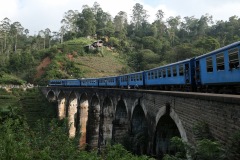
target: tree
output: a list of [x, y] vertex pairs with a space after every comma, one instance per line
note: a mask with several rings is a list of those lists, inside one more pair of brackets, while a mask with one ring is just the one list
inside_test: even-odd
[[80, 12], [76, 23], [79, 31], [80, 32], [80, 36], [85, 36], [94, 35], [96, 32], [96, 23], [97, 23], [95, 19], [94, 14], [91, 9], [92, 8], [87, 7], [83, 9], [81, 13]]
[[78, 18], [79, 12], [77, 10], [73, 11], [74, 10], [68, 10], [68, 11], [64, 13], [64, 16], [61, 22], [63, 26], [64, 26], [66, 31], [69, 32], [74, 35], [78, 32], [78, 28], [77, 27], [76, 22]]
[[138, 3], [136, 3], [133, 8], [132, 13], [132, 22], [134, 25], [136, 30], [137, 30], [141, 27], [143, 22], [146, 22], [148, 17], [150, 17], [147, 14], [147, 12], [144, 8], [143, 10], [143, 5], [142, 5]]
[[4, 42], [3, 49], [4, 51], [7, 47], [7, 37], [10, 31], [10, 26], [11, 28], [10, 24], [11, 20], [6, 17], [1, 21], [0, 27], [0, 31], [4, 36]]
[[25, 29], [24, 32], [27, 37], [29, 33], [29, 30], [27, 29]]
[[111, 15], [105, 12], [100, 8], [97, 10], [97, 14], [95, 15], [96, 23], [96, 31], [98, 36], [104, 36], [105, 34], [107, 23], [111, 22], [112, 24], [111, 19]]
[[179, 27], [181, 17], [180, 16], [174, 17], [173, 18], [172, 16], [168, 18], [167, 21], [167, 22], [170, 27], [168, 30], [168, 33], [170, 41], [173, 47], [175, 41], [176, 33], [177, 29], [178, 31], [178, 25]]
[[178, 35], [180, 40], [181, 40], [181, 42], [185, 43], [189, 43], [193, 41], [194, 40], [195, 40], [197, 34], [198, 20], [199, 19], [197, 19], [193, 16], [189, 17], [184, 17], [184, 22], [183, 20], [180, 24], [180, 30]]
[[14, 50], [16, 54], [17, 49], [18, 35], [22, 35], [24, 29], [21, 24], [20, 22], [14, 22], [11, 26], [12, 35], [13, 33], [15, 37], [15, 41]]
[[46, 39], [45, 32], [42, 30], [40, 30], [38, 34], [43, 40], [43, 47], [45, 50], [45, 37]]
[[148, 69], [156, 67], [158, 65], [160, 57], [152, 51], [148, 49], [143, 49], [131, 54], [130, 63], [130, 67], [131, 65], [133, 69], [134, 68], [135, 71], [139, 71]]
[[127, 14], [126, 12], [120, 11], [115, 17], [113, 21], [114, 21], [114, 24], [115, 34], [118, 38], [125, 39], [127, 32]]
[[206, 32], [209, 27], [210, 24], [213, 24], [212, 18], [213, 17], [207, 14], [206, 14], [202, 16], [201, 17], [198, 22], [198, 36], [202, 37], [205, 36]]
[[200, 38], [195, 42], [195, 46], [202, 49], [203, 50], [203, 54], [204, 53], [215, 50], [215, 49], [220, 48], [220, 44], [217, 39], [216, 39], [212, 37], [202, 37], [204, 38]]
[[160, 40], [158, 40], [155, 38], [151, 36], [147, 36], [142, 38], [142, 43], [145, 49], [150, 49], [156, 53], [160, 52], [161, 48], [162, 48], [162, 44], [161, 44]]
[[48, 48], [50, 48], [50, 44], [51, 36], [51, 30], [48, 28], [46, 28], [44, 32], [46, 38], [47, 36], [48, 40]]

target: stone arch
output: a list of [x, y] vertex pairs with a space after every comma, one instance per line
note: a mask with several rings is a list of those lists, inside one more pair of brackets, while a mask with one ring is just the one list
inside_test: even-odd
[[50, 101], [52, 101], [56, 100], [55, 92], [53, 90], [49, 90], [51, 91], [48, 91], [46, 98]]
[[98, 146], [99, 131], [100, 117], [100, 101], [97, 95], [93, 95], [93, 97], [91, 99], [90, 106], [88, 110], [88, 114], [87, 129], [86, 142], [87, 140], [87, 149], [97, 148]]
[[70, 96], [69, 94], [69, 99], [68, 114], [69, 131], [69, 137], [75, 137], [77, 125], [78, 124], [77, 121], [78, 121], [77, 118], [78, 118], [77, 111], [78, 101], [77, 96], [75, 92], [71, 92]]
[[146, 115], [146, 109], [144, 112], [144, 109], [142, 105], [141, 106], [139, 99], [138, 102], [136, 106], [134, 106], [134, 109], [132, 113], [131, 122], [131, 135], [132, 135], [134, 140], [133, 145], [134, 143], [133, 151], [134, 153], [139, 154], [146, 154], [147, 150], [148, 142], [148, 131]]
[[136, 106], [140, 105], [144, 113], [144, 114], [146, 118], [147, 112], [147, 110], [144, 104], [144, 102], [143, 104], [141, 100], [140, 99], [140, 98], [136, 100], [135, 100], [131, 110], [131, 118], [132, 120], [133, 111], [134, 111]]
[[103, 102], [103, 106], [101, 112], [101, 116], [102, 114], [100, 121], [100, 141], [101, 145], [106, 145], [106, 144], [111, 142], [112, 140], [112, 134], [113, 124], [114, 113], [114, 109], [112, 101], [109, 97], [106, 97]]
[[122, 99], [120, 99], [117, 104], [115, 112], [115, 118], [113, 122], [113, 141], [118, 143], [122, 142], [124, 137], [127, 135], [128, 129], [128, 122], [129, 124], [128, 117], [128, 112], [126, 104], [124, 100]]
[[88, 94], [84, 93], [80, 96], [79, 104], [80, 104], [80, 130], [81, 136], [79, 141], [81, 149], [82, 148], [84, 148], [86, 144], [86, 139], [87, 129], [88, 113], [89, 104], [87, 95]]
[[66, 117], [66, 97], [65, 93], [61, 90], [58, 95], [57, 97], [58, 101], [58, 117], [60, 120]]
[[161, 159], [162, 158], [164, 154], [173, 154], [177, 151], [170, 149], [170, 139], [175, 136], [180, 137], [184, 140], [183, 141], [187, 142], [186, 131], [185, 131], [181, 122], [173, 108], [171, 108], [170, 104], [167, 103], [166, 105], [161, 107], [158, 112], [156, 116], [156, 123], [155, 121], [156, 127], [154, 136], [154, 140], [153, 145], [154, 145], [153, 152], [157, 157]]

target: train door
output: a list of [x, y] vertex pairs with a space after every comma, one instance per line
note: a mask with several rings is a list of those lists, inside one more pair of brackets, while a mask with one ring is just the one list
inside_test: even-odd
[[121, 77], [117, 77], [115, 78], [116, 80], [116, 87], [120, 87], [120, 81]]
[[107, 84], [107, 79], [106, 78], [104, 80], [105, 84], [104, 84], [106, 88]]
[[195, 81], [197, 85], [200, 84], [201, 84], [200, 73], [200, 64], [198, 59], [196, 62], [195, 72], [196, 70], [195, 75]]
[[185, 67], [185, 83], [188, 84], [190, 83], [190, 75], [189, 71], [190, 73], [189, 68], [189, 63], [186, 63], [184, 67]]

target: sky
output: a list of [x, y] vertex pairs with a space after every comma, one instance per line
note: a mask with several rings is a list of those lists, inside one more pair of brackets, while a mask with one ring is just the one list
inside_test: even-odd
[[114, 17], [119, 11], [123, 11], [127, 13], [130, 19], [132, 12], [133, 7], [136, 3], [140, 3], [147, 12], [149, 16], [149, 22], [151, 23], [155, 20], [157, 11], [160, 9], [164, 12], [164, 17], [167, 18], [171, 16], [181, 16], [181, 18], [193, 16], [196, 18], [199, 18], [207, 13], [213, 16], [213, 21], [221, 20], [228, 21], [229, 17], [236, 15], [236, 16], [240, 17], [240, 0], [0, 0], [0, 22], [6, 17], [10, 19], [12, 23], [17, 21], [21, 23], [24, 28], [29, 30], [31, 35], [36, 34], [41, 30], [48, 28], [52, 31], [59, 31], [64, 14], [66, 12], [69, 10], [78, 10], [80, 13], [83, 5], [93, 6], [94, 2], [98, 2], [105, 13], [106, 11]]

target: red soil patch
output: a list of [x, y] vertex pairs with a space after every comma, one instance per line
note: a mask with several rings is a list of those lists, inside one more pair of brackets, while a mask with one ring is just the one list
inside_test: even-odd
[[37, 68], [37, 75], [36, 73], [35, 78], [37, 78], [41, 77], [42, 73], [43, 75], [45, 71], [44, 72], [44, 68], [48, 66], [51, 62], [51, 59], [48, 57], [44, 58], [43, 60]]

